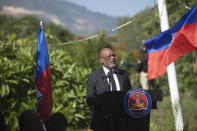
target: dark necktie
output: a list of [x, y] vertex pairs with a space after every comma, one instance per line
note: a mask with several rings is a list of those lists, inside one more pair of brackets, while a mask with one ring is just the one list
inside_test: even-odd
[[116, 84], [113, 76], [114, 72], [113, 70], [110, 70], [109, 74], [108, 72], [109, 84], [109, 88], [110, 90], [110, 85], [112, 85], [112, 91], [116, 91]]

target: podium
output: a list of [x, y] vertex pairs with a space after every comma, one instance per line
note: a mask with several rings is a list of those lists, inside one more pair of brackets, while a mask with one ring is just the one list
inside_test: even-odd
[[[110, 92], [106, 92], [101, 95], [98, 96], [98, 98], [100, 102], [100, 103], [105, 104], [118, 104], [123, 105], [124, 103], [124, 99], [127, 92], [123, 91], [108, 91]], [[146, 90], [150, 96], [152, 101], [152, 104], [151, 109], [157, 109], [157, 103], [158, 101], [162, 101], [163, 100], [163, 96], [162, 91], [161, 89], [154, 89], [150, 90]]]
[[[101, 95], [100, 94], [100, 99], [105, 106], [107, 108], [103, 109], [109, 113], [109, 114], [113, 114], [113, 117], [110, 119], [118, 119], [119, 116], [118, 113], [123, 112], [127, 115], [127, 118], [128, 124], [133, 125], [130, 127], [126, 127], [126, 129], [131, 130], [133, 130], [133, 128], [136, 130], [145, 131], [149, 131], [150, 123], [150, 112], [144, 117], [139, 119], [133, 118], [126, 114], [126, 113], [123, 108], [124, 104], [124, 102], [125, 96], [127, 92], [119, 91], [115, 91], [113, 92], [106, 92]], [[150, 96], [151, 98], [152, 104], [151, 109], [157, 109], [157, 102], [163, 100], [162, 91], [159, 89], [154, 89], [152, 90], [146, 90]], [[111, 124], [111, 128], [114, 128], [114, 125], [117, 123], [112, 122]], [[116, 115], [117, 113], [117, 117], [115, 116], [114, 118], [114, 114]]]

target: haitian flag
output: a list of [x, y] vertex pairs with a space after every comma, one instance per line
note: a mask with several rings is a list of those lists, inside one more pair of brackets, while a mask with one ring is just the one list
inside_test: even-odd
[[161, 33], [155, 37], [143, 43], [148, 51], [148, 79], [153, 79], [162, 75], [166, 72], [167, 68], [167, 66], [177, 59], [181, 56], [189, 52], [196, 51], [197, 49], [197, 5], [195, 5], [192, 9], [185, 14], [173, 27]]
[[36, 94], [38, 102], [37, 103], [37, 109], [38, 111], [41, 115], [44, 121], [46, 121], [50, 116], [52, 109], [52, 84], [50, 68], [48, 52], [47, 46], [45, 38], [42, 24], [40, 24], [40, 28], [38, 38], [37, 47], [36, 64], [36, 79], [35, 77], [36, 83]]

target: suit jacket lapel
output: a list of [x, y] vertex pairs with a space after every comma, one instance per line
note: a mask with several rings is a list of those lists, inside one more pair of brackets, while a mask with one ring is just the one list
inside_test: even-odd
[[123, 79], [121, 75], [121, 73], [118, 73], [116, 74], [119, 82], [120, 87], [120, 91], [123, 91], [124, 90], [123, 83]]
[[103, 69], [103, 67], [101, 67], [100, 70], [100, 74], [102, 81], [105, 91], [109, 91], [108, 83], [106, 75]]

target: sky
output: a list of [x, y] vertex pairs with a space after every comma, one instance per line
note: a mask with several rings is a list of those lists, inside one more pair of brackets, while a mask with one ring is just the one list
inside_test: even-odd
[[90, 10], [90, 11], [102, 13], [107, 15], [112, 16], [118, 17], [119, 16], [121, 17], [128, 16], [132, 17], [133, 16], [137, 13], [141, 11], [147, 7], [153, 7], [157, 0], [61, 0], [64, 1], [68, 1], [76, 4], [82, 6], [86, 7], [86, 9]]

